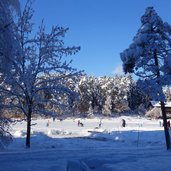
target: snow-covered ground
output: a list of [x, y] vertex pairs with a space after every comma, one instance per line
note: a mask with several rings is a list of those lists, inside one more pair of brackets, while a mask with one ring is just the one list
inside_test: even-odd
[[[102, 124], [101, 128], [97, 128], [100, 122], [100, 118], [88, 119], [81, 119], [79, 118], [75, 119], [69, 118], [62, 121], [58, 120], [53, 121], [52, 119], [39, 119], [33, 121], [31, 143], [31, 149], [25, 149], [26, 122], [21, 122], [12, 126], [12, 133], [15, 137], [13, 141], [6, 150], [0, 152], [0, 171], [80, 171], [155, 171], [171, 171], [171, 150], [167, 151], [165, 145], [163, 127], [160, 127], [159, 120], [147, 120], [146, 118], [130, 117], [124, 117], [112, 118], [104, 118], [101, 120]], [[121, 119], [124, 118], [126, 121], [126, 127], [121, 127]], [[78, 127], [78, 119], [84, 124], [84, 127]], [[46, 126], [49, 121], [49, 127]]]

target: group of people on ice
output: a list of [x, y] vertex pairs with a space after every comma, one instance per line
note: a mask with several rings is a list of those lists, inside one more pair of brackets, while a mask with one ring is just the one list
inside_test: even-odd
[[[79, 119], [77, 123], [78, 127], [84, 127], [83, 121], [82, 123]], [[97, 129], [97, 128], [101, 128], [102, 124], [102, 120], [100, 118], [100, 124], [99, 122], [98, 127], [94, 127]]]
[[79, 119], [77, 125], [78, 123], [78, 127], [84, 127], [84, 125]]
[[[78, 119], [77, 126], [80, 127], [84, 127], [84, 123], [79, 120]], [[127, 120], [123, 119], [121, 121], [121, 127], [126, 127], [126, 121]], [[97, 127], [94, 128], [97, 129], [101, 128], [102, 124], [102, 119], [100, 119], [100, 121]], [[49, 127], [50, 123], [49, 119], [46, 124], [47, 127]], [[53, 122], [55, 122], [55, 118], [53, 116]], [[169, 129], [170, 127], [170, 121], [169, 123]], [[60, 119], [60, 121], [61, 121], [61, 120]]]
[[[121, 125], [122, 127], [126, 127], [126, 120], [124, 119], [121, 120]], [[79, 119], [77, 123], [78, 127], [84, 127], [84, 125]], [[102, 120], [100, 118], [100, 122], [97, 127], [94, 128], [97, 129], [101, 128], [102, 124]]]

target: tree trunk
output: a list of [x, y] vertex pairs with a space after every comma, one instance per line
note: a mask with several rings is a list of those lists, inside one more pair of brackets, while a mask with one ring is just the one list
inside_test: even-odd
[[161, 109], [162, 113], [163, 123], [165, 135], [166, 145], [167, 149], [170, 149], [170, 139], [169, 130], [167, 124], [167, 118], [165, 106], [164, 102], [161, 101], [160, 104], [161, 102]]
[[[161, 103], [161, 109], [162, 113], [163, 123], [164, 128], [165, 136], [166, 145], [167, 149], [170, 149], [170, 138], [169, 131], [167, 125], [167, 117], [166, 112], [165, 105], [163, 101], [159, 102]], [[155, 48], [154, 53], [155, 66], [157, 66], [157, 73], [156, 71], [157, 78], [160, 78], [160, 76], [159, 63], [157, 55], [157, 51]]]
[[32, 111], [31, 107], [29, 107], [27, 119], [27, 129], [26, 142], [26, 148], [30, 148], [30, 143], [31, 129], [31, 119]]

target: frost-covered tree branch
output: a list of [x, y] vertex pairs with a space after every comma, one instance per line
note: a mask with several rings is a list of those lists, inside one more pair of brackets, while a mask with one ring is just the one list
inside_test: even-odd
[[18, 44], [15, 39], [16, 34], [15, 36], [14, 30], [15, 32], [14, 12], [16, 12], [18, 16], [20, 12], [20, 5], [18, 0], [1, 0], [0, 3], [0, 93], [1, 97], [0, 104], [0, 148], [4, 148], [8, 142], [10, 142], [12, 138], [9, 132], [10, 125], [11, 121], [10, 119], [6, 117], [4, 109], [4, 104], [6, 100], [6, 96], [4, 96], [4, 91], [3, 93], [1, 88], [3, 84], [4, 86], [4, 80], [8, 74], [10, 69], [11, 69], [12, 61], [16, 54], [16, 49], [18, 48]]

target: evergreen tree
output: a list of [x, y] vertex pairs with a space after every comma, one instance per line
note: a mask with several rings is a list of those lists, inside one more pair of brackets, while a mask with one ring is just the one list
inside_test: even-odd
[[132, 80], [131, 84], [130, 82], [130, 87], [128, 93], [127, 97], [128, 95], [127, 101], [128, 99], [128, 104], [131, 110], [139, 109], [137, 108], [141, 105], [143, 105], [145, 109], [148, 109], [148, 106], [150, 102], [149, 97], [146, 93], [144, 93], [142, 89], [139, 87], [138, 86], [136, 82]]
[[145, 13], [141, 18], [141, 26], [133, 40], [133, 43], [125, 51], [121, 53], [121, 58], [123, 62], [123, 68], [125, 73], [135, 73], [140, 78], [138, 83], [143, 89], [146, 93], [150, 95], [151, 99], [160, 101], [163, 119], [164, 127], [166, 142], [167, 149], [171, 148], [170, 147], [170, 137], [169, 132], [167, 128], [167, 119], [165, 107], [165, 98], [162, 87], [171, 83], [171, 38], [170, 40], [171, 32], [171, 27], [168, 23], [164, 23], [161, 19], [156, 12], [153, 7], [148, 7], [145, 12]]
[[104, 106], [103, 107], [102, 113], [106, 115], [111, 115], [112, 111], [112, 105], [111, 96], [107, 96], [105, 102]]

